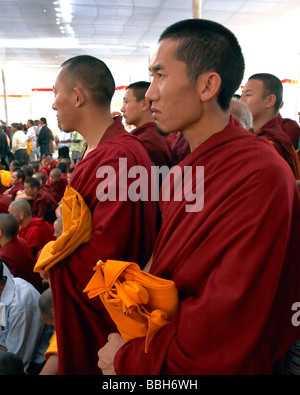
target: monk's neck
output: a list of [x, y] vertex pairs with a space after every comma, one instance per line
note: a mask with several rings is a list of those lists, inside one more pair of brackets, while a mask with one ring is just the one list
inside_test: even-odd
[[230, 118], [230, 114], [227, 112], [220, 111], [218, 115], [206, 117], [201, 118], [197, 124], [193, 125], [193, 127], [182, 132], [183, 136], [189, 143], [191, 151], [193, 151], [197, 148], [204, 142], [210, 138], [213, 135], [221, 131], [228, 125]]
[[272, 113], [264, 115], [261, 116], [253, 119], [253, 126], [254, 132], [256, 132], [262, 128], [263, 126], [276, 117], [276, 114]]
[[33, 218], [31, 217], [27, 217], [25, 218], [24, 218], [20, 224], [21, 229], [22, 228], [25, 228], [31, 220]]
[[114, 121], [110, 114], [110, 113], [105, 116], [101, 117], [99, 117], [95, 120], [91, 119], [84, 127], [81, 132], [80, 132], [85, 139], [87, 144], [87, 149], [85, 155], [94, 150], [98, 145], [101, 139], [108, 128], [112, 125]]

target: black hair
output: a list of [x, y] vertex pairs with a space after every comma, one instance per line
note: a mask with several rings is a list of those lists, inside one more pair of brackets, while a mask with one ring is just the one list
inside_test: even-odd
[[127, 90], [131, 89], [133, 92], [133, 94], [137, 101], [143, 101], [141, 100], [145, 99], [145, 95], [150, 86], [150, 82], [143, 81], [139, 81], [129, 85], [126, 89]]
[[97, 58], [87, 55], [81, 55], [69, 59], [63, 63], [61, 67], [66, 67], [72, 81], [73, 86], [70, 87], [71, 90], [75, 84], [80, 83], [89, 91], [95, 103], [106, 108], [110, 106], [115, 90], [115, 84], [114, 79], [109, 69], [105, 63]]
[[259, 73], [252, 75], [249, 79], [249, 80], [253, 79], [262, 81], [263, 83], [265, 96], [267, 96], [273, 94], [276, 96], [276, 101], [274, 107], [274, 112], [277, 113], [277, 112], [280, 108], [281, 102], [282, 104], [283, 94], [283, 86], [281, 80], [275, 76], [271, 74], [267, 73]]
[[182, 61], [186, 64], [188, 77], [192, 83], [196, 82], [200, 74], [210, 71], [218, 73], [222, 80], [218, 101], [220, 106], [224, 111], [229, 108], [231, 98], [240, 86], [244, 74], [245, 64], [241, 48], [235, 35], [228, 29], [222, 25], [212, 21], [201, 19], [191, 19], [178, 22], [168, 27], [161, 35], [159, 41], [169, 39], [179, 41], [179, 45], [175, 55], [176, 59]]

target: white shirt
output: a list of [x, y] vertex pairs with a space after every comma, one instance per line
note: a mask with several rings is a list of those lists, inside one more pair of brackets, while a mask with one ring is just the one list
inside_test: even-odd
[[38, 304], [40, 296], [39, 292], [28, 282], [20, 278], [8, 277], [0, 299], [0, 307], [2, 320], [0, 330], [0, 345], [5, 347], [7, 351], [18, 355], [23, 361], [25, 371], [32, 361], [39, 364], [44, 363], [44, 354], [49, 345], [49, 334], [46, 326], [41, 319]]
[[14, 155], [16, 151], [22, 149], [27, 149], [27, 147], [28, 139], [25, 134], [22, 130], [17, 130], [14, 134], [12, 138], [12, 147], [11, 151]]
[[[70, 133], [67, 133], [63, 131], [59, 131], [57, 134], [57, 136], [59, 140], [60, 141], [65, 141], [70, 140]], [[65, 146], [68, 147], [70, 146], [70, 142], [68, 143], [63, 143], [59, 142], [57, 145], [59, 149], [60, 148], [65, 147]]]
[[33, 126], [29, 128], [28, 127], [26, 135], [28, 139], [28, 141], [32, 141], [32, 151], [36, 151], [36, 141], [37, 139], [35, 130]]

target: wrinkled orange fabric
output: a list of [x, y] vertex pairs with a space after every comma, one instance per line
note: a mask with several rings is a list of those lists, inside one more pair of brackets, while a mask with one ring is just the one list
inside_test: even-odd
[[57, 331], [55, 331], [50, 339], [49, 344], [49, 346], [45, 353], [45, 360], [47, 361], [50, 356], [53, 355], [58, 355], [57, 341], [56, 332]]
[[11, 184], [11, 175], [10, 171], [2, 170], [0, 170], [0, 176], [1, 182], [4, 187], [9, 187], [11, 186], [10, 182]]
[[109, 260], [104, 263], [100, 260], [94, 269], [95, 273], [88, 285], [84, 290], [90, 299], [99, 296], [105, 307], [113, 320], [117, 326], [119, 331], [125, 342], [138, 337], [146, 337], [145, 344], [145, 352], [147, 352], [148, 347], [155, 334], [170, 321], [177, 311], [179, 306], [177, 290], [173, 281], [166, 280], [141, 271], [137, 263]]
[[80, 194], [68, 184], [62, 202], [63, 232], [59, 238], [46, 244], [39, 257], [34, 269], [35, 272], [46, 271], [67, 257], [76, 250], [77, 247], [89, 240], [92, 234], [92, 219], [90, 211]]
[[28, 141], [27, 146], [26, 153], [27, 151], [28, 157], [30, 155], [32, 148], [32, 141]]

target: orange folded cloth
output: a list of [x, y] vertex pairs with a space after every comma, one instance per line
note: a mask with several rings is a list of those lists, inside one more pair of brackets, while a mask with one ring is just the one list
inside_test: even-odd
[[28, 157], [30, 155], [32, 148], [32, 141], [28, 141], [27, 146], [26, 153], [27, 151]]
[[54, 241], [51, 241], [45, 245], [39, 257], [34, 269], [34, 272], [47, 271], [53, 266], [67, 257], [76, 250], [76, 248], [90, 239], [92, 234], [92, 219], [90, 211], [80, 194], [69, 185], [66, 188], [64, 196], [62, 200], [62, 208], [63, 230], [61, 236]]
[[57, 331], [55, 331], [50, 339], [49, 344], [49, 346], [45, 353], [45, 360], [47, 361], [50, 356], [53, 355], [58, 355], [57, 341], [56, 332]]
[[0, 170], [0, 176], [1, 182], [4, 187], [9, 187], [11, 186], [10, 181], [11, 183], [11, 175], [10, 171], [2, 170]]
[[155, 334], [171, 320], [178, 310], [179, 303], [177, 291], [173, 281], [162, 279], [140, 270], [137, 263], [109, 260], [105, 264], [100, 260], [94, 269], [95, 273], [87, 286], [84, 290], [88, 295], [89, 298], [99, 296], [104, 305], [118, 329], [125, 342], [138, 337], [142, 337], [146, 336], [145, 345], [145, 352], [147, 352], [148, 347]]

